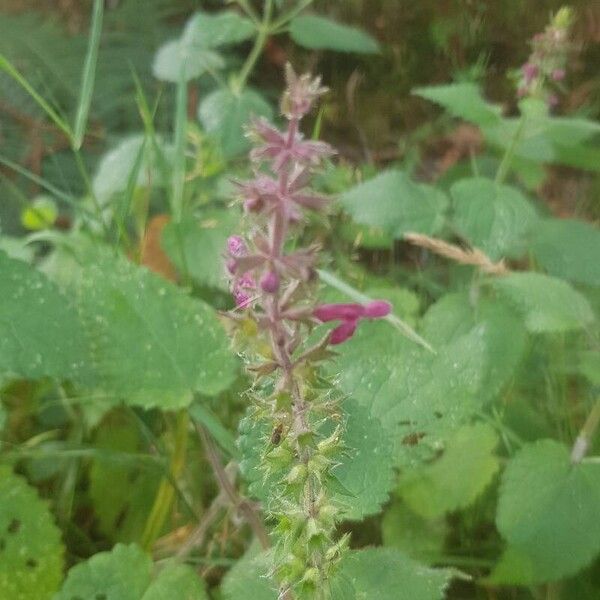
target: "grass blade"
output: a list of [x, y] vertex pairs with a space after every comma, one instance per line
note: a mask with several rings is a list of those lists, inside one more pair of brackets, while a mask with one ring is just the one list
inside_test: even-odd
[[73, 142], [73, 134], [69, 125], [58, 113], [31, 85], [26, 79], [14, 66], [6, 57], [0, 54], [0, 69], [11, 77], [25, 90], [60, 130], [62, 130], [71, 142]]
[[104, 0], [95, 0], [94, 3], [92, 21], [88, 47], [85, 61], [81, 87], [81, 94], [77, 111], [72, 142], [75, 149], [79, 149], [81, 147], [85, 133], [93, 92], [100, 40], [102, 28], [104, 5]]
[[185, 142], [187, 118], [187, 82], [185, 76], [185, 63], [181, 69], [179, 80], [177, 86], [174, 140], [175, 144], [175, 150], [172, 173], [172, 214], [174, 222], [180, 222], [183, 214], [183, 200], [185, 173]]

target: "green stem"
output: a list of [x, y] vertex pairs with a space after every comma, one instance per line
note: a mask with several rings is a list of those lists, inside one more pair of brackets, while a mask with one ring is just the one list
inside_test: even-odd
[[574, 443], [571, 454], [571, 461], [575, 464], [580, 463], [585, 456], [589, 448], [590, 443], [600, 423], [600, 396], [596, 401]]
[[503, 183], [508, 173], [517, 147], [522, 138], [522, 137], [526, 122], [526, 116], [522, 115], [517, 128], [509, 146], [506, 151], [496, 174], [495, 181], [496, 185], [499, 185]]
[[315, 0], [304, 0], [297, 5], [297, 6], [293, 8], [273, 23], [273, 30], [278, 30], [284, 26], [290, 21], [301, 13], [305, 9], [312, 4]]
[[154, 543], [161, 533], [175, 497], [175, 489], [173, 483], [181, 476], [185, 463], [188, 434], [189, 417], [186, 410], [182, 410], [177, 413], [175, 429], [175, 445], [169, 468], [169, 477], [164, 477], [159, 486], [152, 509], [148, 518], [140, 543], [146, 551], [150, 551]]
[[258, 34], [255, 40], [254, 45], [247, 59], [240, 72], [237, 88], [238, 93], [242, 91], [246, 85], [249, 77], [257, 62], [261, 54], [271, 30], [271, 19], [273, 4], [273, 0], [265, 0], [265, 7], [262, 22], [258, 28]]

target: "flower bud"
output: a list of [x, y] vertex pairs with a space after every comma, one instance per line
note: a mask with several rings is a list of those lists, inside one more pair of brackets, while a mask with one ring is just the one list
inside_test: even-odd
[[236, 270], [237, 263], [235, 259], [231, 258], [226, 261], [226, 267], [228, 272], [232, 275], [234, 275]]
[[267, 293], [273, 294], [277, 292], [279, 288], [280, 283], [280, 279], [278, 274], [272, 270], [268, 270], [262, 277], [260, 281], [260, 286], [263, 291]]
[[365, 317], [372, 318], [381, 318], [389, 315], [392, 309], [391, 303], [383, 300], [375, 300], [365, 305]]
[[239, 257], [244, 256], [247, 252], [247, 247], [245, 242], [242, 237], [235, 235], [229, 237], [227, 241], [227, 245], [229, 253], [233, 257]]

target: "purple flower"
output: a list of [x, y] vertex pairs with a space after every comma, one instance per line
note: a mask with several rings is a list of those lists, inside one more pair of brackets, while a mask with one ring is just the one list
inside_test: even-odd
[[233, 257], [237, 258], [243, 256], [247, 253], [247, 247], [245, 241], [241, 237], [237, 235], [233, 235], [228, 238], [227, 242], [227, 246], [229, 254]]
[[539, 66], [533, 63], [529, 62], [523, 65], [522, 70], [524, 78], [526, 85], [531, 84], [533, 80], [537, 77], [539, 73]]
[[234, 279], [231, 288], [233, 297], [237, 307], [243, 309], [249, 307], [252, 301], [252, 297], [249, 292], [256, 290], [256, 282], [250, 273], [246, 273], [239, 277]]
[[298, 76], [288, 62], [285, 69], [285, 75], [287, 87], [282, 99], [281, 106], [282, 113], [290, 120], [298, 120], [305, 116], [311, 109], [314, 102], [323, 94], [327, 92], [327, 88], [322, 86], [320, 77], [313, 78], [308, 74]]
[[251, 159], [255, 162], [268, 159], [272, 161], [273, 171], [278, 172], [292, 162], [309, 165], [318, 165], [323, 158], [331, 156], [336, 153], [331, 146], [323, 142], [317, 141], [305, 141], [300, 133], [289, 135], [289, 132], [284, 133], [273, 127], [264, 117], [254, 121], [249, 130], [251, 136], [264, 143], [251, 152]]
[[342, 321], [342, 323], [332, 330], [329, 341], [333, 346], [342, 343], [352, 337], [361, 319], [365, 319], [382, 318], [390, 314], [392, 308], [390, 303], [382, 300], [375, 300], [364, 305], [355, 303], [337, 304], [326, 304], [316, 307], [313, 313], [314, 317], [321, 322]]
[[279, 288], [280, 282], [279, 275], [274, 270], [270, 270], [265, 272], [260, 281], [260, 285], [262, 290], [267, 293], [273, 294], [277, 292]]

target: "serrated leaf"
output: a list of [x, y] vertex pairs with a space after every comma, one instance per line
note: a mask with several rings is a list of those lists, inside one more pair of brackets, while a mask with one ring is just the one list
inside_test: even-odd
[[594, 320], [594, 313], [586, 298], [564, 281], [542, 274], [530, 272], [511, 273], [511, 274], [493, 280], [491, 284], [497, 292], [513, 305], [524, 316], [526, 325], [529, 330], [536, 333], [545, 332], [558, 332], [579, 329], [585, 326]]
[[460, 180], [452, 186], [450, 193], [452, 198], [453, 222], [458, 233], [473, 246], [482, 250], [494, 261], [506, 256], [517, 257], [525, 251], [525, 236], [536, 222], [536, 213], [533, 207], [518, 189], [504, 185], [498, 185], [486, 178], [479, 177]]
[[260, 93], [250, 88], [246, 88], [238, 94], [229, 89], [217, 89], [204, 98], [200, 104], [198, 111], [199, 120], [208, 133], [212, 134], [220, 143], [223, 152], [226, 157], [231, 157], [244, 151], [249, 147], [249, 143], [245, 136], [244, 127], [249, 124], [252, 117], [262, 116], [268, 119], [273, 117], [273, 109]]
[[211, 48], [235, 44], [248, 40], [256, 33], [256, 28], [251, 20], [233, 11], [222, 11], [217, 13], [210, 13], [198, 12], [189, 19], [182, 35], [182, 40], [184, 44], [194, 49]]
[[498, 441], [497, 435], [491, 426], [481, 423], [462, 427], [448, 438], [442, 456], [432, 463], [407, 472], [400, 479], [399, 494], [412, 510], [426, 519], [438, 518], [449, 512], [468, 507], [488, 486], [498, 469], [499, 461], [494, 451]]
[[569, 448], [553, 440], [544, 440], [523, 447], [510, 461], [502, 478], [496, 522], [499, 530], [508, 543], [506, 551], [490, 577], [492, 581], [499, 583], [535, 584], [557, 580], [573, 574], [590, 563], [600, 550], [600, 521], [597, 516], [600, 503], [600, 464], [594, 463], [571, 464]]
[[429, 520], [412, 511], [404, 502], [396, 501], [387, 508], [382, 519], [381, 528], [384, 545], [395, 548], [418, 560], [429, 561], [432, 557], [441, 556], [448, 529], [444, 518]]
[[[126, 190], [129, 178], [134, 170], [139, 153], [143, 151], [144, 155], [137, 182], [138, 187], [152, 184], [154, 186], [166, 185], [161, 176], [154, 153], [149, 144], [143, 150], [144, 134], [137, 134], [123, 140], [102, 157], [93, 180], [93, 186], [94, 194], [102, 206], [108, 205], [113, 196]], [[163, 153], [169, 154], [170, 150], [169, 146], [161, 146]]]
[[369, 515], [376, 514], [387, 500], [395, 482], [393, 444], [389, 434], [378, 419], [372, 416], [367, 408], [352, 401], [347, 401], [342, 405], [347, 415], [346, 426], [343, 435], [343, 441], [348, 449], [348, 456], [340, 459], [340, 465], [333, 470], [333, 474], [350, 493], [335, 493], [337, 502], [344, 507], [343, 512], [344, 518], [350, 520], [361, 520]]
[[578, 283], [589, 285], [600, 286], [600, 230], [592, 225], [582, 221], [563, 219], [546, 219], [538, 223], [532, 232], [531, 250], [538, 264], [551, 275], [563, 278]]
[[339, 376], [339, 385], [345, 393], [372, 411], [391, 432], [397, 443], [397, 461], [404, 465], [422, 454], [429, 457], [433, 447], [451, 431], [466, 420], [480, 407], [483, 400], [480, 393], [486, 372], [485, 334], [482, 328], [476, 327], [446, 345], [436, 348], [437, 354], [425, 351], [400, 336], [385, 323], [370, 323], [361, 328], [353, 339], [339, 348], [340, 356], [333, 368]]
[[492, 400], [511, 379], [525, 352], [526, 332], [522, 321], [510, 307], [497, 299], [479, 298], [476, 304], [472, 305], [467, 292], [446, 294], [430, 307], [422, 320], [421, 333], [435, 347], [450, 343], [469, 332], [474, 327], [480, 328], [485, 338], [486, 368], [480, 393], [487, 400]]
[[145, 591], [150, 583], [152, 562], [150, 558], [138, 546], [117, 544], [110, 552], [102, 552], [94, 555], [90, 559], [71, 568], [60, 592], [52, 600], [97, 600], [100, 596], [110, 600], [141, 600]]
[[333, 594], [333, 600], [361, 600], [365, 599], [390, 600], [441, 600], [452, 576], [450, 570], [431, 569], [409, 558], [399, 551], [389, 548], [371, 548], [349, 552], [343, 559], [335, 579], [348, 581], [354, 589], [354, 594], [351, 598], [344, 594]]
[[19, 260], [10, 259], [4, 252], [0, 252], [0, 277], [2, 281], [2, 292], [0, 296], [0, 380], [15, 377], [34, 379], [49, 377], [62, 380], [79, 377], [86, 368], [86, 343], [75, 311], [68, 300], [53, 283], [33, 267]]
[[217, 71], [225, 68], [225, 61], [221, 55], [214, 51], [204, 48], [198, 48], [185, 43], [179, 39], [174, 39], [163, 44], [156, 53], [152, 66], [153, 75], [159, 80], [174, 83], [179, 81], [182, 71], [184, 80], [188, 81], [197, 78], [208, 71]]
[[376, 53], [380, 51], [379, 43], [368, 34], [360, 29], [338, 23], [325, 17], [316, 15], [300, 15], [292, 20], [290, 24], [290, 35], [294, 41], [305, 48], [314, 49], [325, 49], [343, 52], [370, 53]]
[[49, 600], [59, 587], [62, 577], [64, 548], [61, 539], [61, 535], [47, 506], [38, 496], [35, 490], [26, 483], [24, 479], [13, 474], [8, 466], [0, 465], [0, 597], [12, 600]]
[[[161, 473], [156, 470], [152, 471], [135, 464], [113, 463], [107, 460], [94, 460], [89, 473], [90, 485], [89, 492], [100, 531], [116, 542], [133, 542], [140, 538], [152, 507], [161, 478]], [[105, 449], [115, 452], [130, 453], [134, 454], [140, 451], [140, 436], [130, 423], [119, 420], [117, 416], [112, 415], [98, 428], [93, 445], [100, 450]]]
[[198, 218], [186, 219], [179, 223], [170, 222], [164, 228], [161, 239], [161, 245], [180, 273], [187, 273], [197, 284], [225, 290], [229, 289], [229, 282], [222, 265], [227, 239], [235, 230], [239, 222], [239, 214], [231, 210], [219, 209], [205, 210]]
[[171, 565], [163, 569], [144, 594], [140, 600], [210, 600], [203, 580], [199, 578], [194, 569], [186, 565]]
[[101, 252], [93, 264], [83, 268], [77, 291], [79, 311], [90, 343], [96, 378], [89, 383], [139, 406], [171, 409], [188, 405], [194, 391], [210, 395], [216, 394], [228, 387], [235, 375], [236, 362], [228, 347], [228, 338], [213, 309], [202, 301], [191, 298], [173, 285], [156, 275], [108, 252]]
[[339, 199], [343, 207], [357, 223], [373, 227], [396, 238], [401, 238], [406, 232], [415, 232], [430, 235], [436, 233], [444, 223], [444, 213], [448, 203], [445, 194], [432, 186], [413, 183], [403, 171], [391, 170], [382, 173], [371, 179], [343, 193]]
[[472, 83], [457, 83], [453, 84], [418, 88], [412, 92], [443, 107], [452, 115], [481, 126], [494, 124], [500, 122], [501, 108], [484, 100], [478, 87]]

